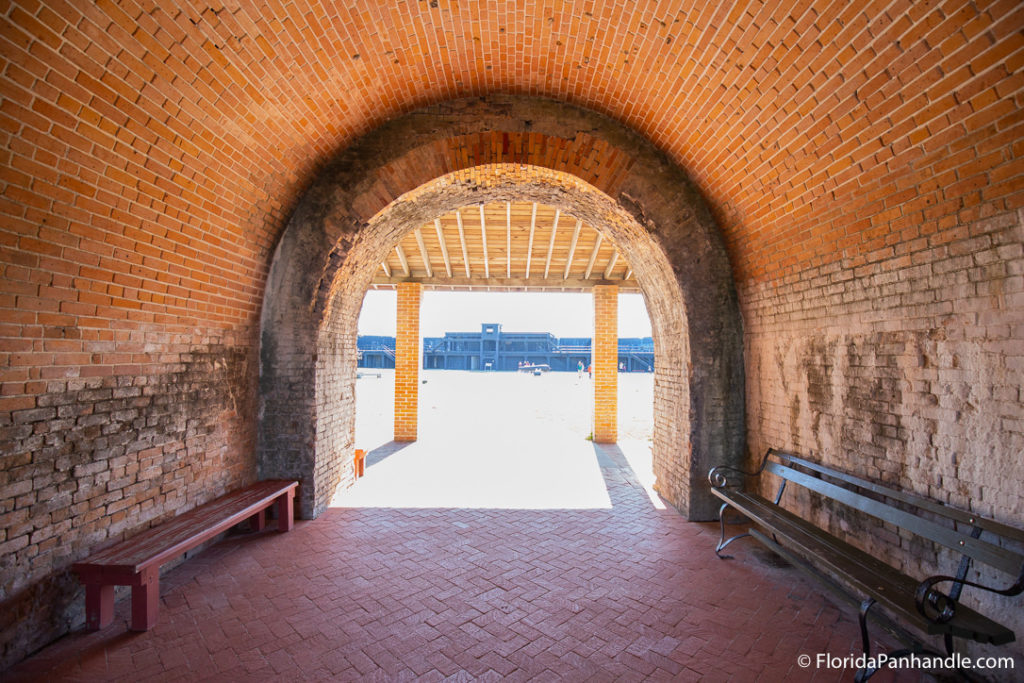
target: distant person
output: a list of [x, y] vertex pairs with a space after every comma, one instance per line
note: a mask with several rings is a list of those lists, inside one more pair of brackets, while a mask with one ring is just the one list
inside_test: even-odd
[[593, 366], [594, 365], [590, 364], [587, 366], [588, 378], [592, 378], [593, 376]]
[[578, 374], [578, 378], [582, 378], [582, 375], [584, 368], [582, 361], [578, 361], [577, 370]]
[[624, 372], [625, 370], [625, 366], [624, 362], [620, 362], [619, 365], [619, 370], [620, 372]]

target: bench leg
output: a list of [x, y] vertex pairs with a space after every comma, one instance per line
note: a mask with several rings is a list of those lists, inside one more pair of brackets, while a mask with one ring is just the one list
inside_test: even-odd
[[147, 582], [132, 586], [131, 606], [132, 610], [131, 631], [146, 631], [156, 624], [159, 605], [159, 581], [157, 577]]
[[719, 510], [720, 524], [721, 533], [720, 540], [715, 549], [716, 555], [721, 559], [731, 559], [732, 555], [724, 555], [720, 552], [732, 542], [738, 539], [746, 537], [750, 535], [749, 533], [744, 533], [736, 535], [730, 538], [726, 539], [726, 526], [725, 513], [730, 504], [724, 502]]
[[[866, 659], [870, 659], [870, 641], [867, 622], [868, 614], [871, 608], [875, 603], [875, 599], [867, 598], [862, 601], [859, 608], [859, 624], [861, 633], [863, 653]], [[855, 683], [862, 683], [867, 680], [877, 672], [877, 668], [874, 668], [865, 666], [857, 671], [855, 675]]]
[[90, 583], [86, 585], [86, 629], [91, 630], [98, 630], [110, 624], [113, 619], [114, 611], [114, 585]]
[[264, 530], [266, 523], [266, 509], [261, 509], [250, 518], [250, 524], [253, 531], [259, 532]]
[[[861, 632], [863, 653], [866, 660], [872, 660], [871, 649], [867, 620], [871, 609], [876, 603], [874, 599], [866, 598], [861, 602], [859, 610], [859, 623]], [[885, 662], [892, 662], [916, 655], [939, 659], [943, 657], [940, 653], [924, 648], [922, 644], [915, 641], [912, 647], [897, 649], [886, 654]], [[877, 667], [869, 667], [865, 666], [857, 671], [854, 678], [855, 683], [864, 683], [881, 669]]]
[[278, 497], [277, 504], [278, 531], [283, 532], [290, 531], [293, 525], [294, 501], [294, 489], [290, 489], [284, 494]]

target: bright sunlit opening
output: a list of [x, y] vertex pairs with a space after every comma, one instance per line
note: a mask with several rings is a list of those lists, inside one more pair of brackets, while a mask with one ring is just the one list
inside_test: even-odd
[[[619, 372], [619, 442], [613, 446], [596, 446], [590, 439], [593, 420], [593, 381], [587, 372], [490, 372], [459, 370], [420, 370], [418, 431], [415, 443], [392, 442], [394, 431], [394, 369], [362, 367], [357, 384], [356, 447], [367, 451], [365, 475], [349, 488], [338, 489], [332, 507], [524, 509], [610, 509], [609, 476], [619, 482], [623, 476], [641, 489], [656, 509], [665, 509], [654, 489], [651, 454], [653, 372]], [[591, 337], [593, 329], [593, 300], [590, 294], [442, 292], [425, 291], [420, 309], [421, 337], [443, 337], [446, 332], [479, 332], [483, 323], [500, 323], [503, 333], [549, 333], [557, 337]], [[394, 336], [396, 297], [392, 291], [368, 291], [358, 326], [361, 335]], [[622, 294], [619, 307], [619, 337], [650, 337], [650, 324], [642, 296]]]

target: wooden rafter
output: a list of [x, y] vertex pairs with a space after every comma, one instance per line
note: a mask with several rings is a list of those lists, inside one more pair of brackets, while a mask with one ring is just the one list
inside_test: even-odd
[[433, 270], [430, 262], [430, 258], [425, 245], [421, 229], [416, 227], [415, 232], [415, 236], [425, 268], [428, 277], [433, 278]]
[[537, 204], [533, 203], [532, 208], [532, 213], [530, 225], [528, 245], [526, 260], [525, 277], [528, 279], [530, 275], [532, 251], [536, 225]]
[[434, 223], [437, 236], [440, 246], [442, 256], [448, 278], [452, 278], [452, 271], [448, 252], [440, 220], [439, 218], [435, 218]]
[[488, 248], [487, 241], [485, 213], [483, 203], [479, 207], [481, 233], [483, 252], [484, 272], [485, 278], [489, 278], [490, 274]]
[[466, 275], [467, 278], [471, 277], [470, 266], [466, 241], [461, 211], [457, 209], [455, 212], [457, 221], [458, 230]]
[[405, 253], [402, 248], [401, 244], [397, 244], [395, 248], [404, 272], [406, 277], [410, 277], [411, 273], [407, 258]]
[[568, 279], [570, 272], [579, 236], [582, 229], [582, 221], [578, 219], [572, 236], [565, 268], [563, 275], [563, 279]]
[[[621, 251], [584, 220], [563, 212], [556, 207], [527, 201], [502, 201], [502, 203], [471, 204], [458, 209], [411, 229], [395, 247], [396, 256], [390, 255], [381, 262], [373, 280], [374, 287], [389, 287], [398, 282], [413, 280], [432, 288], [478, 289], [517, 291], [534, 287], [578, 292], [602, 281], [627, 286], [633, 272]], [[501, 213], [505, 213], [504, 241], [501, 236]], [[480, 220], [478, 234], [475, 222], [477, 214]], [[462, 264], [456, 262], [461, 252]]]
[[619, 255], [617, 251], [613, 251], [612, 256], [604, 272], [604, 279], [609, 281], [611, 274], [617, 263]]
[[554, 249], [557, 231], [558, 223], [560, 215], [560, 210], [556, 209], [550, 238], [546, 258], [544, 274], [544, 278], [547, 279], [549, 274], [552, 257]]
[[603, 238], [602, 234], [598, 232], [595, 240], [593, 249], [588, 262], [584, 277], [585, 280], [589, 280], [602, 243]]

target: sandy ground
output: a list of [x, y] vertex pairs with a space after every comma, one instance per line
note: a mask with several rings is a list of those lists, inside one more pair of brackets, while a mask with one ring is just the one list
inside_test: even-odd
[[[348, 507], [406, 507], [556, 509], [602, 508], [611, 505], [600, 469], [602, 455], [589, 440], [592, 416], [592, 381], [575, 373], [548, 373], [538, 377], [519, 373], [486, 373], [458, 371], [421, 371], [419, 437], [413, 444], [393, 443], [393, 370], [371, 370], [357, 381], [356, 447], [367, 450], [367, 475], [351, 488], [339, 492], [333, 504]], [[625, 372], [619, 376], [619, 452], [629, 463], [639, 481], [649, 488], [653, 481], [650, 469], [653, 375]]]

